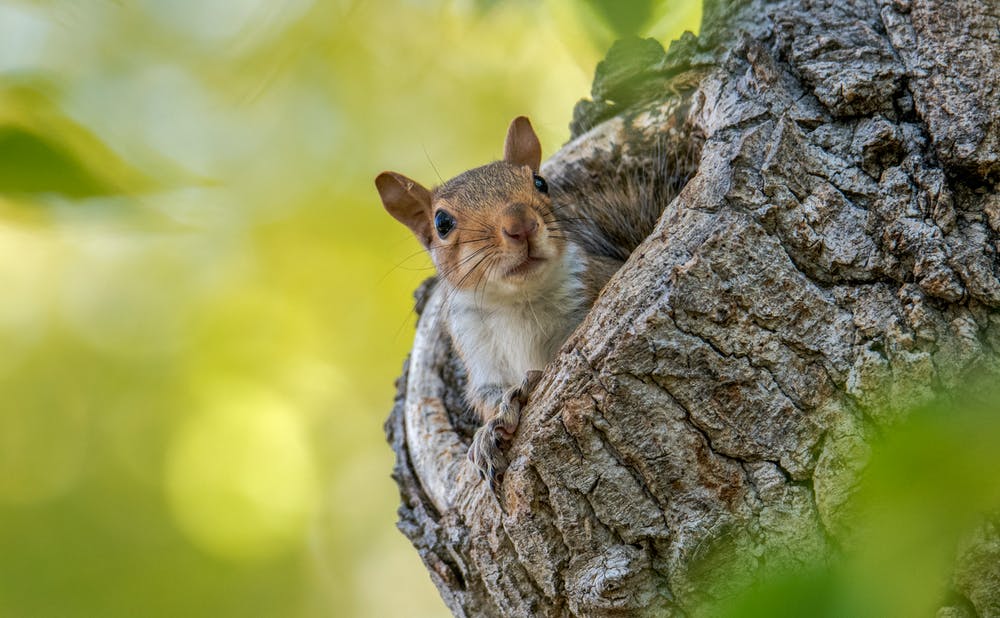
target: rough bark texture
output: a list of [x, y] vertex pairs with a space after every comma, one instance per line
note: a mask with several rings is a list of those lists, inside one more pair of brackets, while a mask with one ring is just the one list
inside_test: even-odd
[[[549, 367], [526, 409], [499, 499], [490, 494], [464, 459], [473, 424], [462, 413], [461, 372], [439, 320], [440, 298], [425, 286], [417, 337], [386, 431], [399, 460], [394, 473], [401, 489], [400, 529], [413, 541], [448, 606], [458, 616], [594, 616], [695, 614], [726, 586], [707, 589], [697, 583], [721, 559], [728, 569], [757, 572], [821, 558], [830, 546], [850, 541], [845, 512], [872, 436], [889, 430], [908, 409], [937, 390], [954, 389], [973, 365], [994, 365], [1000, 345], [1000, 195], [1000, 10], [993, 0], [800, 0], [715, 2], [706, 7], [702, 36], [685, 38], [665, 55], [652, 49], [608, 61], [598, 75], [593, 101], [580, 104], [574, 123], [575, 139], [545, 164], [553, 177], [606, 176], [664, 151], [658, 140], [703, 139], [694, 174]], [[999, 615], [1000, 542], [994, 525], [962, 559], [984, 576], [957, 575], [953, 586], [962, 606], [942, 608], [943, 615]]]

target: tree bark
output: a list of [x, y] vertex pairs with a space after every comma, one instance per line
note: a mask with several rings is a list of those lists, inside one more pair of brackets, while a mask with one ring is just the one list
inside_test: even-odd
[[[509, 453], [511, 463], [498, 498], [489, 492], [464, 457], [474, 427], [461, 402], [463, 371], [450, 349], [432, 282], [422, 288], [417, 336], [387, 426], [402, 497], [399, 527], [415, 545], [449, 608], [458, 616], [598, 616], [691, 614], [728, 590], [697, 585], [717, 550], [749, 572], [772, 568], [748, 557], [777, 551], [783, 564], [810, 564], [849, 536], [848, 505], [874, 435], [888, 431], [913, 407], [938, 392], [957, 388], [973, 366], [995, 366], [1000, 342], [1000, 194], [1000, 8], [990, 0], [733, 0], [709, 3], [700, 38], [685, 37], [666, 54], [649, 49], [619, 62], [613, 53], [599, 71], [592, 100], [578, 106], [574, 139], [544, 165], [546, 175], [571, 180], [585, 197], [584, 178], [607, 178], [688, 147], [694, 172], [549, 367], [530, 400]], [[956, 590], [980, 616], [1000, 606], [997, 582], [957, 577]], [[976, 560], [1000, 565], [1000, 542], [993, 528], [992, 541], [980, 543]]]

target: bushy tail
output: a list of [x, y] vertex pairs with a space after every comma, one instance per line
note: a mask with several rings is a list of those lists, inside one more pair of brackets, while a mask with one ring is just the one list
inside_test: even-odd
[[560, 176], [551, 180], [555, 214], [570, 237], [589, 253], [624, 260], [652, 231], [662, 212], [678, 194], [697, 169], [702, 140], [688, 132], [684, 142], [662, 137], [643, 154], [620, 157], [616, 169], [602, 169], [596, 172], [579, 167], [565, 169]]

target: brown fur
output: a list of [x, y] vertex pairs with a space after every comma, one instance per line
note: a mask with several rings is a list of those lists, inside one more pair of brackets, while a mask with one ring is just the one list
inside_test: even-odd
[[506, 271], [522, 262], [529, 248], [513, 241], [503, 232], [533, 225], [539, 229], [533, 250], [544, 249], [552, 259], [564, 253], [566, 240], [551, 208], [551, 200], [534, 188], [532, 170], [527, 166], [516, 166], [504, 161], [498, 161], [468, 171], [450, 180], [433, 191], [434, 212], [440, 209], [454, 216], [458, 226], [444, 240], [434, 233], [429, 249], [441, 276], [457, 289], [475, 289], [484, 279]]

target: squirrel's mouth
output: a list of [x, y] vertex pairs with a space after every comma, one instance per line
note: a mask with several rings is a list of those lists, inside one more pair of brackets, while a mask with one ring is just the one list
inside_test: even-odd
[[527, 275], [534, 271], [546, 261], [544, 258], [528, 256], [519, 264], [514, 267], [507, 270], [504, 277], [522, 277]]

